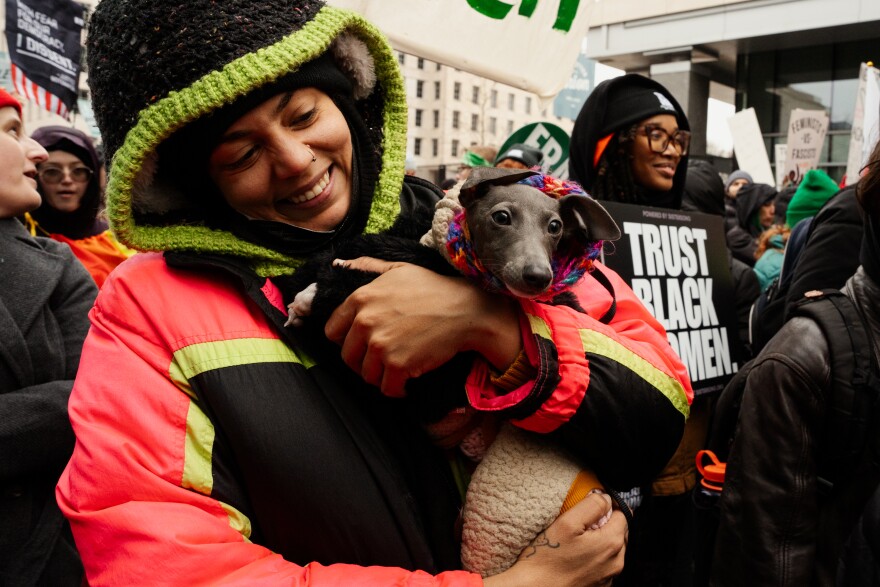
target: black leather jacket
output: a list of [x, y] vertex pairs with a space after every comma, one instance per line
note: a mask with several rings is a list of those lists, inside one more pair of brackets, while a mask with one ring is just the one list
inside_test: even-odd
[[[720, 522], [715, 547], [712, 577], [712, 585], [765, 585], [784, 586], [833, 585], [839, 554], [840, 541], [834, 535], [844, 531], [834, 526], [837, 520], [857, 517], [865, 502], [856, 496], [877, 479], [867, 464], [856, 468], [851, 476], [852, 482], [843, 497], [827, 501], [819, 499], [816, 475], [816, 460], [830, 380], [829, 347], [817, 324], [807, 318], [794, 318], [787, 323], [762, 351], [748, 377], [735, 441], [731, 449], [723, 493], [720, 502]], [[880, 287], [860, 268], [842, 289], [856, 304], [872, 332], [875, 358], [880, 354], [877, 343], [880, 339], [880, 308], [877, 304]]]

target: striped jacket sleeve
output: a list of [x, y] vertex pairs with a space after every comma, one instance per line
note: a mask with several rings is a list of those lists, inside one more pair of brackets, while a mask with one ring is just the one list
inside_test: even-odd
[[522, 302], [522, 331], [526, 355], [537, 372], [537, 377], [511, 392], [502, 392], [491, 384], [489, 366], [479, 361], [467, 383], [469, 400], [476, 409], [501, 413], [523, 429], [558, 435], [587, 461], [605, 472], [604, 478], [619, 488], [627, 488], [647, 482], [662, 469], [679, 443], [693, 395], [686, 369], [669, 344], [663, 327], [653, 318], [628, 285], [611, 270], [597, 263], [596, 270], [602, 272], [612, 284], [616, 300], [616, 311], [610, 323], [604, 324], [595, 319], [605, 314], [612, 302], [610, 294], [589, 275], [576, 285], [574, 292], [586, 314], [565, 306], [555, 306], [526, 300]]

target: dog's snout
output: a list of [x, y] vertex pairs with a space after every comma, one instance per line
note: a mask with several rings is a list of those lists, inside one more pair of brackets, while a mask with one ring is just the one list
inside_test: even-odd
[[537, 291], [541, 291], [550, 285], [553, 276], [549, 266], [545, 266], [534, 264], [524, 266], [522, 276], [524, 282], [531, 288]]

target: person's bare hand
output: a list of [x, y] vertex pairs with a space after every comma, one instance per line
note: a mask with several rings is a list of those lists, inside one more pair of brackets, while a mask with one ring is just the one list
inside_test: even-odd
[[513, 361], [521, 348], [518, 320], [513, 303], [507, 298], [486, 293], [463, 279], [444, 276], [414, 265], [365, 257], [343, 262], [346, 268], [382, 273], [374, 281], [358, 289], [332, 314], [325, 327], [325, 335], [342, 346], [342, 359], [367, 382], [379, 386], [386, 395], [397, 397], [404, 395], [405, 381], [438, 367], [461, 351], [476, 350], [484, 354], [489, 361], [503, 369]]
[[611, 500], [606, 494], [595, 493], [590, 495], [562, 515], [533, 541], [520, 555], [516, 563], [507, 571], [484, 580], [485, 587], [512, 587], [522, 585], [538, 586], [573, 587], [610, 585], [613, 578], [622, 571], [628, 530], [625, 518], [620, 511], [613, 511], [607, 523], [597, 529], [589, 529], [611, 510]]

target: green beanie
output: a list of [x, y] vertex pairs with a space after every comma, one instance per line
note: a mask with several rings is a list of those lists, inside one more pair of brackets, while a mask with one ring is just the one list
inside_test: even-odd
[[839, 191], [839, 186], [822, 170], [813, 169], [807, 171], [792, 198], [786, 210], [786, 223], [791, 229], [800, 221], [806, 218], [814, 216], [825, 203], [829, 199]]

